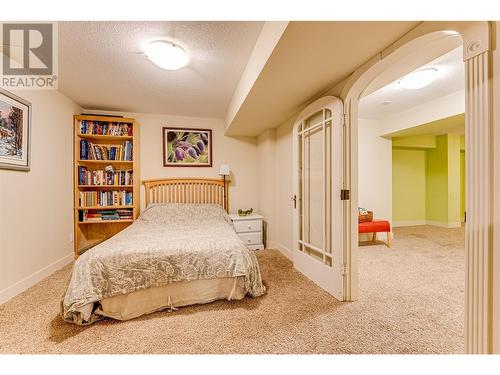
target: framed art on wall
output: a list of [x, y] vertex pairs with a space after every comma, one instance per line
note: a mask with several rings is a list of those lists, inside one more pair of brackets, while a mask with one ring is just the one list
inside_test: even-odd
[[30, 138], [31, 116], [31, 104], [23, 99], [7, 91], [0, 89], [0, 168], [5, 169], [12, 169], [25, 171], [29, 171], [30, 167]]
[[192, 128], [188, 129], [163, 127], [163, 164], [166, 168], [167, 166], [182, 167], [212, 167], [212, 131], [209, 129], [200, 129]]

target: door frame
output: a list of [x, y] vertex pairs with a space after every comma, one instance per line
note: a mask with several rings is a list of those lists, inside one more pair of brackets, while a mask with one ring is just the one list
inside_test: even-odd
[[354, 72], [340, 88], [340, 97], [344, 103], [345, 120], [350, 140], [346, 144], [346, 186], [351, 192], [351, 200], [347, 212], [345, 234], [350, 240], [346, 241], [345, 261], [348, 267], [345, 296], [347, 300], [356, 300], [359, 294], [358, 273], [358, 259], [357, 206], [351, 202], [358, 202], [358, 113], [359, 101], [371, 81], [400, 58], [411, 51], [423, 47], [431, 41], [448, 36], [452, 33], [459, 34], [463, 41], [466, 87], [466, 208], [468, 215], [466, 227], [465, 340], [466, 353], [491, 353], [493, 349], [493, 338], [494, 334], [492, 321], [493, 297], [492, 293], [493, 217], [493, 139], [491, 67], [492, 35], [490, 22], [422, 22], [402, 38], [378, 54]]
[[[343, 103], [340, 98], [333, 96], [324, 96], [311, 103], [299, 113], [294, 123], [292, 135], [293, 163], [293, 192], [296, 204], [301, 204], [298, 194], [299, 189], [298, 162], [298, 128], [301, 122], [326, 107], [330, 107], [332, 111], [332, 135], [334, 126], [341, 126], [340, 152], [341, 156], [338, 167], [341, 178], [337, 185], [332, 184], [332, 211], [334, 203], [335, 190], [338, 190], [338, 194], [339, 200], [337, 209], [341, 209], [341, 222], [339, 228], [332, 228], [332, 238], [339, 237], [341, 259], [334, 262], [333, 253], [333, 241], [332, 244], [332, 271], [338, 272], [341, 278], [340, 290], [336, 291], [336, 298], [342, 301], [345, 300], [346, 273], [344, 272], [345, 268], [345, 239], [343, 227], [345, 226], [345, 201], [340, 201], [340, 190], [344, 187], [345, 149], [345, 135], [343, 119]], [[297, 257], [303, 255], [298, 253], [297, 247], [298, 239], [299, 221], [298, 206], [293, 211], [293, 236], [292, 251], [294, 266], [295, 267]], [[328, 286], [318, 283], [323, 289], [328, 290]], [[297, 269], [302, 273], [307, 274], [306, 270]], [[331, 223], [333, 227], [333, 220], [331, 219]]]

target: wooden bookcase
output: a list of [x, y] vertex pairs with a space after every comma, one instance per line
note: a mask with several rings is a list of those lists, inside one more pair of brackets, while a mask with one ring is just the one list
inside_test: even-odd
[[[139, 125], [131, 118], [85, 115], [74, 115], [74, 138], [74, 252], [76, 258], [88, 249], [111, 237], [131, 224], [137, 217], [139, 212], [140, 196], [139, 184], [140, 180], [139, 165]], [[124, 146], [125, 142], [132, 142], [131, 160], [81, 160], [81, 140], [89, 141], [87, 143], [107, 147], [111, 147]], [[90, 174], [94, 171], [102, 171], [110, 165], [115, 172], [124, 171], [131, 171], [132, 177], [132, 183], [126, 184], [96, 184], [92, 181], [80, 185], [80, 167], [84, 167]], [[96, 192], [96, 194], [104, 194], [111, 191], [128, 192], [132, 193], [132, 202], [113, 202], [109, 205], [102, 205], [102, 201], [94, 205], [81, 205], [80, 198], [80, 192]], [[116, 124], [120, 123], [132, 127], [131, 135], [81, 134], [81, 128], [82, 120], [90, 124]], [[83, 220], [84, 211], [93, 216], [104, 210], [110, 211], [120, 210], [133, 212], [131, 217], [112, 220]]]

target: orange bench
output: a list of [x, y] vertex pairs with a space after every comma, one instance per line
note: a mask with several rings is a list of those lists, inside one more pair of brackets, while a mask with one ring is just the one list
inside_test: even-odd
[[358, 224], [358, 231], [361, 235], [361, 233], [373, 233], [372, 238], [373, 244], [377, 239], [377, 233], [381, 232], [385, 232], [387, 236], [387, 241], [386, 245], [390, 247], [392, 246], [391, 235], [391, 227], [389, 221], [385, 220], [378, 220], [376, 219], [372, 221], [364, 222]]

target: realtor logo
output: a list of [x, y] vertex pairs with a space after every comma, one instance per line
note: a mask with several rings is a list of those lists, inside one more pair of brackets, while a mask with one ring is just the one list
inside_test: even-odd
[[27, 89], [57, 89], [57, 28], [55, 23], [3, 23], [1, 29], [2, 34], [1, 38], [2, 42], [2, 68], [0, 80], [0, 86], [4, 88]]

